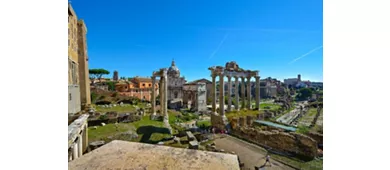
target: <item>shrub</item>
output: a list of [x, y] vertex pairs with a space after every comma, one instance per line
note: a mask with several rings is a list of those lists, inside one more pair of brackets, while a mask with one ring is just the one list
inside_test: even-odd
[[97, 100], [97, 96], [98, 96], [95, 92], [91, 92], [91, 100], [93, 103]]
[[310, 129], [308, 127], [304, 126], [298, 126], [297, 130], [295, 131], [298, 133], [304, 134], [308, 133]]
[[104, 120], [108, 119], [108, 116], [105, 114], [101, 115], [99, 117], [100, 120]]

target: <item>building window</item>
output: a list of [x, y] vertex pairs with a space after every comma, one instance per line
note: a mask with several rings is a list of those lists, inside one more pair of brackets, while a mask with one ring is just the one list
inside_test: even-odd
[[68, 48], [70, 45], [70, 39], [68, 39]]
[[149, 84], [149, 87], [151, 87], [151, 84]]
[[142, 84], [143, 87], [145, 87], [145, 84]]
[[70, 92], [69, 94], [69, 101], [73, 100], [72, 99], [72, 96]]

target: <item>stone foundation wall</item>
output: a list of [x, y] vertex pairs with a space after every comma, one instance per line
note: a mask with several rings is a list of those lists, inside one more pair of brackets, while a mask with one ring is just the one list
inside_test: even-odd
[[226, 123], [222, 116], [216, 115], [212, 113], [211, 116], [211, 122], [212, 126], [220, 130], [226, 130]]
[[318, 141], [316, 142], [320, 145], [323, 145], [323, 135], [318, 133], [309, 133], [308, 136], [312, 138], [316, 141]]
[[246, 140], [264, 147], [269, 147], [276, 151], [291, 154], [301, 158], [305, 160], [312, 160], [317, 156], [318, 148], [317, 142], [313, 139], [307, 136], [301, 134], [293, 133], [280, 132], [275, 130], [271, 131], [265, 131], [249, 127], [242, 127], [235, 126], [230, 133], [232, 135]]

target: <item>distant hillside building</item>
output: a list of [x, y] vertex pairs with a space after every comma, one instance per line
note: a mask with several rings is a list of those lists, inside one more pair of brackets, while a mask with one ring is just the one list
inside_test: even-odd
[[207, 90], [206, 95], [207, 98], [211, 97], [212, 83], [211, 81], [204, 78], [196, 80], [195, 80], [191, 82], [185, 84], [190, 84], [205, 83], [206, 85], [206, 92]]
[[289, 87], [294, 87], [299, 83], [301, 82], [301, 76], [299, 73], [297, 78], [292, 78], [284, 79], [284, 84], [288, 85], [287, 86], [287, 87], [291, 86]]
[[311, 87], [322, 88], [323, 88], [323, 82], [311, 82]]
[[[138, 98], [142, 100], [151, 101], [152, 83], [152, 79], [150, 78], [146, 78], [138, 77], [139, 76], [132, 78], [131, 81], [122, 81], [115, 84], [115, 90], [121, 95], [130, 96]], [[160, 94], [159, 93], [159, 89], [158, 82], [157, 79], [155, 85], [156, 95]]]

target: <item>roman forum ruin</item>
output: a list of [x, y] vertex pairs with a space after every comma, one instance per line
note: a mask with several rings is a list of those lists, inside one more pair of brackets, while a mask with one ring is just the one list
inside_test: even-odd
[[163, 117], [165, 127], [167, 127], [170, 131], [172, 134], [172, 128], [171, 128], [169, 123], [168, 108], [167, 106], [168, 102], [168, 90], [167, 88], [168, 78], [167, 74], [168, 70], [169, 69], [163, 68], [156, 71], [154, 71], [152, 75], [152, 97], [151, 101], [152, 113], [152, 117], [150, 118], [154, 119], [156, 116], [156, 100], [155, 87], [156, 77], [160, 77], [159, 85], [160, 103], [160, 113]]
[[[228, 96], [228, 103], [227, 110], [228, 112], [232, 111], [231, 104], [232, 106], [231, 92], [232, 84], [231, 80], [233, 76], [235, 79], [235, 100], [236, 100], [234, 108], [236, 111], [240, 110], [239, 101], [241, 101], [241, 109], [251, 109], [251, 85], [250, 81], [253, 76], [256, 81], [255, 98], [256, 102], [255, 107], [256, 111], [260, 109], [260, 80], [259, 71], [243, 70], [245, 69], [240, 68], [236, 62], [232, 61], [226, 63], [225, 67], [219, 66], [210, 67], [209, 70], [211, 71], [212, 83], [212, 89], [211, 93], [212, 97], [212, 111], [214, 115], [211, 120], [214, 127], [215, 126], [224, 129], [224, 125], [228, 124], [227, 119], [225, 114], [224, 92], [224, 77], [226, 76], [228, 80], [228, 90], [227, 88]], [[216, 79], [217, 75], [219, 78], [219, 114], [217, 113], [216, 106], [216, 98], [217, 100], [216, 91]], [[239, 90], [239, 78], [242, 82], [241, 89], [241, 100], [238, 92]], [[247, 82], [245, 91], [245, 78]], [[247, 97], [245, 99], [245, 92]], [[221, 124], [223, 120], [223, 126]]]

